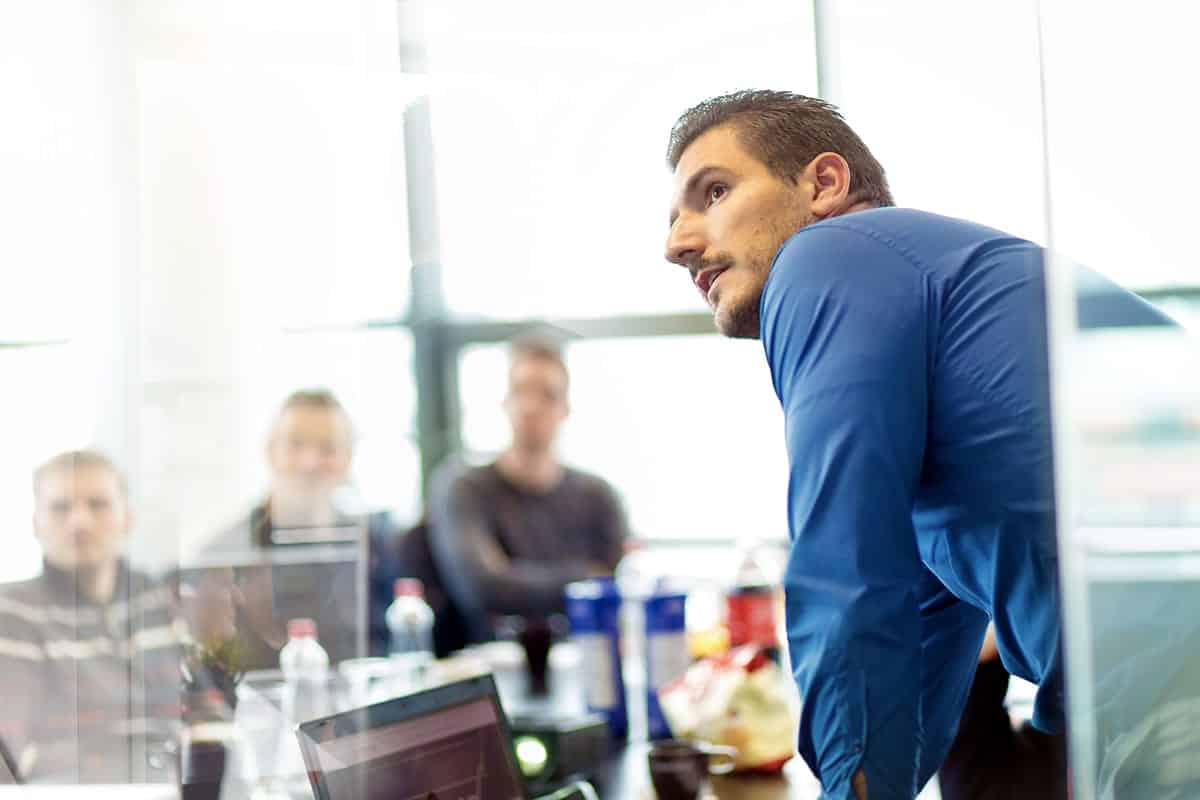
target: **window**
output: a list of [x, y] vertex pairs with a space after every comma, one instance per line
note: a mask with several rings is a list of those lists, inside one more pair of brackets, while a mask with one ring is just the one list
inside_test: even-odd
[[[728, 340], [712, 336], [578, 341], [566, 352], [571, 375], [571, 415], [562, 434], [561, 453], [566, 462], [605, 477], [623, 497], [634, 534], [651, 539], [689, 539], [786, 538], [787, 459], [782, 436], [783, 417], [759, 343]], [[507, 352], [502, 346], [492, 345], [467, 349], [461, 360], [460, 375], [463, 403], [463, 437], [466, 450], [481, 456], [493, 454], [508, 444], [508, 426], [500, 406], [506, 387]]]
[[[1200, 129], [1192, 103], [1184, 101], [1177, 76], [1196, 74], [1200, 62], [1188, 24], [1180, 24], [1176, 7], [1158, 3], [1135, 12], [1086, 6], [1046, 4], [1045, 76], [1055, 247], [1126, 285], [1138, 288], [1198, 286], [1200, 279], [1194, 256], [1193, 188], [1200, 180], [1200, 164], [1193, 153]], [[1122, 58], [1113, 58], [1111, 42], [1126, 41], [1131, 46]], [[1134, 186], [1145, 186], [1146, 202], [1131, 201]], [[1081, 17], [1086, 19], [1087, 36], [1078, 36]]]
[[176, 534], [155, 550], [143, 542], [143, 561], [164, 564], [197, 547], [261, 498], [267, 478], [263, 450], [270, 424], [284, 397], [298, 387], [326, 386], [347, 406], [360, 436], [353, 466], [356, 487], [367, 506], [392, 508], [403, 524], [417, 515], [419, 482], [413, 427], [415, 394], [411, 335], [398, 329], [367, 329], [366, 321], [397, 320], [408, 304], [410, 266], [405, 189], [403, 118], [406, 101], [416, 96], [399, 71], [395, 4], [372, 1], [341, 6], [258, 3], [204, 7], [181, 3], [139, 10], [136, 66], [141, 225], [139, 348], [138, 467], [145, 476], [141, 528]]
[[830, 96], [886, 170], [897, 204], [974, 220], [1044, 243], [1043, 162], [1038, 74], [1037, 30], [1033, 3], [959, 3], [952, 0], [933, 0], [916, 4], [873, 2], [821, 3], [829, 36], [825, 55]]
[[664, 261], [669, 183], [665, 154], [669, 128], [682, 110], [714, 94], [748, 86], [777, 87], [815, 93], [811, 7], [802, 3], [756, 0], [734, 4], [682, 2], [635, 3], [630, 0], [583, 6], [543, 0], [482, 4], [468, 0], [429, 3], [434, 149], [446, 297], [453, 312], [512, 319], [542, 316], [564, 318], [701, 309], [698, 298]]

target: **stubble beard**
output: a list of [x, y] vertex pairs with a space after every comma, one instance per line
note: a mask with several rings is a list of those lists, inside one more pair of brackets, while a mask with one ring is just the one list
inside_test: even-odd
[[759, 339], [761, 326], [759, 309], [762, 294], [770, 272], [773, 261], [784, 244], [793, 234], [816, 219], [811, 217], [801, 217], [798, 222], [780, 222], [770, 226], [764, 233], [762, 246], [747, 254], [744, 264], [749, 274], [750, 285], [743, 296], [731, 298], [729, 303], [719, 305], [714, 311], [714, 323], [720, 333], [728, 338], [747, 339]]

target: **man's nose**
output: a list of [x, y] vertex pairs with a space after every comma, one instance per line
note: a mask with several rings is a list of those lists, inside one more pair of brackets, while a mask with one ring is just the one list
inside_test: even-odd
[[669, 262], [686, 267], [701, 256], [705, 248], [705, 242], [697, 226], [684, 219], [679, 219], [672, 228], [667, 238], [665, 256]]
[[305, 471], [313, 471], [317, 469], [321, 466], [323, 460], [319, 449], [315, 447], [307, 447], [302, 449], [299, 455], [298, 462], [301, 469]]
[[79, 528], [86, 529], [90, 528], [94, 520], [94, 514], [89, 508], [86, 503], [74, 503], [71, 507], [68, 516], [68, 522], [70, 527], [74, 529]]

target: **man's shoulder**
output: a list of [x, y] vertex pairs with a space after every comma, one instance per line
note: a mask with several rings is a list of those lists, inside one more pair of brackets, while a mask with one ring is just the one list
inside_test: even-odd
[[926, 266], [932, 266], [941, 260], [945, 253], [969, 250], [984, 245], [998, 243], [1013, 244], [1040, 250], [1039, 246], [1029, 240], [977, 222], [909, 208], [886, 207], [869, 209], [826, 219], [801, 228], [785, 245], [785, 249], [794, 246], [801, 249], [810, 243], [828, 252], [831, 246], [835, 249], [830, 255], [836, 257], [838, 244], [853, 248], [872, 241], [879, 253], [888, 250], [910, 261]]
[[831, 229], [870, 235], [883, 239], [928, 239], [937, 241], [949, 238], [967, 238], [988, 239], [992, 238], [1021, 239], [1004, 231], [978, 222], [917, 209], [900, 207], [880, 207], [867, 209], [826, 219], [800, 230]]
[[448, 489], [475, 491], [493, 490], [500, 485], [499, 478], [493, 462], [482, 464], [472, 464], [459, 458], [451, 458], [441, 464], [437, 469], [433, 477], [433, 485]]
[[581, 494], [600, 497], [606, 499], [615, 497], [615, 491], [609, 482], [599, 475], [576, 467], [563, 465], [564, 479], [573, 489]]
[[[41, 575], [29, 579], [0, 585], [0, 618], [13, 617], [28, 619], [41, 616], [48, 601], [45, 583]], [[5, 623], [0, 623], [1, 628]]]

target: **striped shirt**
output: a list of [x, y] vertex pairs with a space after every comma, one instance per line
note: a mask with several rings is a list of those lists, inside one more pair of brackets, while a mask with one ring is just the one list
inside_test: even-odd
[[0, 587], [0, 673], [3, 677], [3, 702], [0, 706], [0, 733], [24, 780], [33, 782], [78, 783], [160, 781], [170, 779], [160, 744], [173, 736], [179, 720], [179, 645], [170, 590], [121, 564], [113, 597], [108, 603], [95, 604], [79, 592], [73, 574], [45, 565], [43, 574], [32, 580]]

